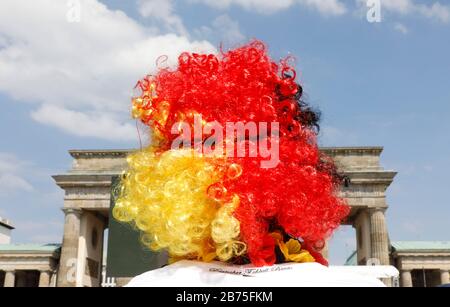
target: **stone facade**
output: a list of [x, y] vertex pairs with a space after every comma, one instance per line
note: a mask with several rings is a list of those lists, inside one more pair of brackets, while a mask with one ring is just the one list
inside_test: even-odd
[[333, 157], [340, 171], [350, 178], [350, 184], [342, 188], [341, 194], [352, 208], [350, 215], [345, 223], [354, 227], [356, 231], [357, 251], [357, 261], [359, 265], [366, 265], [368, 262], [372, 264], [389, 265], [389, 240], [385, 217], [385, 212], [388, 207], [386, 199], [386, 191], [394, 179], [396, 172], [384, 170], [380, 164], [381, 147], [352, 147], [350, 148], [323, 148], [322, 150], [327, 154]]
[[7, 287], [31, 287], [35, 286], [44, 287], [55, 286], [56, 282], [56, 273], [58, 268], [59, 256], [59, 247], [49, 248], [46, 250], [42, 250], [31, 248], [18, 249], [19, 245], [9, 245], [15, 248], [12, 250], [2, 250], [0, 253], [0, 274], [1, 272], [3, 282], [0, 286]]
[[400, 272], [400, 276], [401, 286], [405, 287], [422, 286], [426, 286], [431, 287], [443, 284], [450, 284], [450, 242], [429, 242], [394, 242], [392, 247], [391, 262], [397, 267]]

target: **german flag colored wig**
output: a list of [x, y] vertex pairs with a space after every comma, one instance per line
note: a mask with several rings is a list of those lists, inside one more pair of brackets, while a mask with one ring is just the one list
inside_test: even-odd
[[[320, 253], [325, 241], [349, 213], [349, 207], [336, 195], [342, 180], [331, 159], [320, 153], [316, 140], [319, 127], [319, 115], [302, 100], [302, 88], [296, 81], [296, 73], [288, 58], [275, 63], [268, 55], [266, 46], [261, 41], [252, 41], [246, 45], [217, 55], [183, 53], [179, 56], [177, 69], [160, 69], [156, 75], [146, 77], [136, 84], [141, 93], [132, 100], [132, 115], [150, 127], [153, 141], [150, 146], [128, 156], [129, 167], [122, 179], [118, 200], [113, 211], [114, 217], [120, 221], [132, 223], [141, 233], [142, 242], [152, 250], [167, 250], [173, 259], [199, 259], [205, 261], [217, 260], [243, 264], [250, 263], [261, 266], [282, 262], [318, 262], [326, 264]], [[183, 146], [174, 148], [173, 143], [180, 138], [176, 127], [195, 128], [200, 115], [202, 129], [212, 122], [223, 127], [230, 123], [254, 124], [269, 123], [269, 133], [263, 137], [259, 132], [246, 134], [240, 138], [227, 136], [214, 142], [213, 148], [224, 148], [230, 145], [243, 145], [245, 156], [226, 151], [219, 155], [208, 155], [202, 149], [212, 134], [182, 136]], [[277, 148], [278, 162], [271, 167], [261, 167], [267, 156], [263, 150], [251, 151], [251, 145], [264, 139]]]

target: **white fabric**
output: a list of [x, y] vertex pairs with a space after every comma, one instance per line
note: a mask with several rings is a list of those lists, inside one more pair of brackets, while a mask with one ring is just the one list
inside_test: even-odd
[[384, 285], [380, 280], [372, 276], [356, 273], [346, 269], [343, 270], [328, 268], [317, 263], [290, 263], [280, 264], [269, 267], [256, 268], [249, 265], [243, 266], [234, 265], [218, 262], [208, 263], [193, 261], [183, 260], [159, 269], [147, 272], [133, 278], [127, 287], [153, 287], [157, 286], [162, 287], [383, 287]]
[[336, 272], [345, 274], [349, 273], [355, 273], [359, 275], [368, 276], [376, 278], [399, 278], [399, 273], [398, 269], [393, 266], [380, 266], [382, 265], [373, 266], [367, 265], [369, 266], [331, 266], [330, 269]]

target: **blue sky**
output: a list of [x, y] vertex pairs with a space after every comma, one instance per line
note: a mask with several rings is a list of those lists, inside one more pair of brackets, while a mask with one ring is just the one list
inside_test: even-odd
[[[221, 42], [226, 47], [232, 47], [251, 38], [261, 39], [268, 44], [273, 57], [277, 58], [291, 54], [296, 56], [297, 68], [309, 102], [321, 109], [323, 116], [320, 143], [325, 146], [363, 146], [380, 145], [385, 147], [382, 159], [383, 167], [400, 172], [388, 192], [388, 223], [391, 240], [449, 240], [448, 176], [450, 168], [450, 5], [445, 1], [391, 0], [381, 1], [382, 22], [368, 23], [366, 1], [268, 0], [137, 0], [80, 0], [80, 20], [72, 19], [78, 1], [46, 0], [31, 1], [3, 0], [0, 7], [0, 216], [9, 218], [17, 228], [13, 236], [14, 242], [61, 242], [63, 221], [63, 195], [49, 175], [66, 172], [72, 164], [68, 149], [131, 148], [138, 146], [134, 124], [128, 115], [131, 91], [135, 81], [154, 68], [157, 56], [167, 54], [173, 64], [178, 53], [187, 50], [215, 52]], [[354, 235], [350, 227], [337, 231], [332, 243], [332, 263], [341, 263], [354, 248]]]

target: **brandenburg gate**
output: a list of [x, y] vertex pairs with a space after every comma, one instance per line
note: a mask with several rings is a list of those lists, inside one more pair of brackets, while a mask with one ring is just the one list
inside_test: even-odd
[[[126, 155], [131, 151], [127, 150], [70, 150], [70, 154], [73, 158], [73, 166], [67, 173], [53, 176], [57, 185], [65, 191], [63, 211], [65, 215], [64, 231], [59, 270], [58, 269], [57, 286], [99, 286], [101, 282], [104, 234], [108, 227], [111, 192], [112, 178], [122, 173], [126, 167]], [[321, 149], [334, 159], [339, 169], [350, 179], [341, 190], [342, 196], [346, 198], [351, 208], [351, 212], [344, 224], [353, 226], [356, 231], [357, 253], [358, 264], [365, 264], [369, 262], [374, 264], [389, 265], [389, 239], [384, 212], [389, 208], [386, 199], [386, 191], [394, 179], [396, 172], [383, 169], [379, 162], [383, 147], [335, 147]]]

